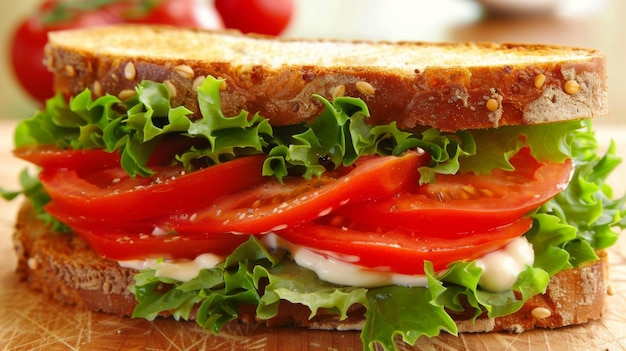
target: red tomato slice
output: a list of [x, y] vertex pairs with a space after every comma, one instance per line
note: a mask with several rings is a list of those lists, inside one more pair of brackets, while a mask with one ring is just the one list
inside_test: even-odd
[[116, 153], [110, 153], [103, 150], [65, 150], [57, 148], [53, 146], [40, 146], [36, 147], [25, 147], [19, 148], [14, 151], [15, 156], [32, 163], [45, 169], [55, 168], [56, 169], [62, 168], [71, 169], [88, 169], [92, 170], [103, 169], [114, 167], [119, 167], [120, 161], [120, 156]]
[[[46, 145], [42, 146], [26, 146], [15, 149], [13, 153], [17, 157], [32, 163], [45, 169], [55, 168], [72, 169], [96, 170], [119, 167], [121, 159], [118, 152], [108, 152], [103, 149], [83, 149], [79, 150], [67, 149], [62, 149], [52, 145]], [[204, 141], [198, 141], [198, 142], [181, 137], [171, 136], [165, 136], [161, 143], [153, 151], [148, 162], [148, 166], [152, 167], [157, 166], [166, 166], [171, 164], [177, 154], [181, 153], [193, 146], [204, 147]]]
[[210, 234], [184, 235], [163, 233], [159, 230], [154, 231], [155, 225], [149, 221], [137, 222], [112, 222], [105, 220], [69, 215], [53, 202], [46, 205], [46, 210], [56, 218], [70, 226], [75, 233], [85, 240], [90, 247], [99, 255], [114, 260], [125, 260], [155, 258], [184, 258], [193, 259], [201, 254], [210, 253], [224, 257], [231, 254], [233, 250], [247, 240], [248, 236], [239, 236], [231, 234]]
[[[86, 168], [72, 169], [46, 168], [40, 174], [40, 179], [45, 189], [53, 201], [67, 212], [90, 218], [122, 220], [135, 220], [169, 214], [192, 215], [186, 211], [205, 206], [220, 196], [250, 187], [264, 180], [261, 171], [265, 156], [261, 155], [240, 158], [186, 174], [179, 166], [163, 167], [154, 167], [155, 173], [151, 178], [131, 177], [119, 166], [102, 169], [90, 170]], [[93, 151], [93, 155], [101, 155], [100, 151]]]
[[225, 257], [231, 254], [240, 245], [246, 241], [249, 237], [230, 234], [206, 234], [202, 236], [189, 237], [178, 235], [166, 235], [162, 236], [148, 235], [137, 235], [133, 233], [127, 233], [120, 231], [106, 231], [95, 228], [86, 229], [77, 228], [73, 231], [85, 240], [92, 249], [101, 256], [114, 260], [125, 260], [155, 258], [182, 258], [193, 259], [202, 254], [209, 253]]
[[473, 260], [504, 246], [513, 239], [520, 236], [530, 229], [533, 220], [529, 218], [523, 218], [511, 224], [483, 231], [474, 232], [470, 234], [457, 234], [453, 237], [445, 238], [432, 236], [429, 232], [413, 232], [397, 228], [385, 232], [363, 231], [348, 229], [320, 223], [309, 223], [280, 231], [276, 234], [293, 243], [307, 247], [327, 257], [330, 251], [334, 260], [342, 257], [359, 257], [357, 262], [348, 262], [372, 269], [405, 274], [424, 274], [424, 261], [428, 260], [433, 263], [435, 271], [443, 270], [452, 262]]
[[325, 173], [321, 177], [310, 180], [299, 178], [284, 179], [285, 185], [275, 180], [269, 180], [249, 189], [223, 197], [212, 204], [208, 210], [198, 213], [194, 221], [173, 219], [172, 224], [173, 229], [180, 232], [198, 231], [260, 234], [279, 230], [322, 217], [347, 204], [393, 196], [416, 183], [418, 175], [417, 169], [430, 160], [430, 156], [424, 153], [410, 152], [401, 157], [392, 156], [367, 158], [353, 167]]
[[337, 220], [354, 225], [358, 224], [385, 230], [390, 224], [400, 226], [409, 230], [429, 230], [435, 235], [445, 235], [449, 233], [468, 232], [488, 229], [511, 223], [537, 208], [564, 189], [569, 182], [573, 168], [571, 160], [559, 164], [549, 163], [543, 164], [536, 162], [526, 148], [511, 160], [515, 167], [515, 171], [494, 170], [491, 174], [485, 175], [466, 174], [448, 175], [438, 175], [436, 183], [418, 187], [393, 197], [380, 199], [376, 201], [349, 205], [336, 212]]
[[73, 230], [75, 228], [90, 229], [95, 229], [99, 231], [116, 232], [123, 232], [132, 235], [149, 234], [162, 235], [168, 233], [169, 228], [162, 225], [163, 221], [157, 218], [159, 217], [142, 219], [137, 221], [122, 221], [114, 219], [108, 219], [88, 217], [68, 211], [65, 208], [54, 201], [51, 201], [44, 206], [45, 211], [61, 222], [65, 224]]
[[78, 216], [69, 212], [65, 212], [63, 208], [54, 202], [49, 202], [44, 209], [57, 219], [70, 227], [74, 233], [82, 237], [97, 254], [110, 259], [123, 260], [154, 258], [185, 258], [192, 259], [201, 254], [210, 253], [222, 256], [228, 256], [238, 246], [247, 240], [247, 236], [237, 236], [232, 234], [212, 233], [196, 233], [192, 235], [180, 235], [179, 233], [169, 232], [167, 227], [163, 225], [163, 221], [157, 218], [150, 218], [139, 221], [121, 221]]

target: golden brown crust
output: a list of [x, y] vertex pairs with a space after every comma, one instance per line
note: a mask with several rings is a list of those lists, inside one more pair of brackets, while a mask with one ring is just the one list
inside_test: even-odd
[[[133, 283], [133, 276], [138, 271], [121, 267], [115, 262], [99, 258], [77, 235], [53, 233], [40, 221], [35, 218], [27, 202], [18, 215], [14, 240], [19, 259], [17, 272], [30, 286], [63, 303], [82, 305], [91, 310], [130, 316], [136, 303], [133, 294], [128, 291], [128, 286]], [[460, 332], [521, 331], [536, 328], [554, 328], [587, 322], [602, 317], [606, 293], [607, 259], [602, 259], [583, 267], [560, 272], [552, 278], [546, 294], [533, 297], [517, 312], [509, 316], [492, 319], [483, 316], [475, 323], [467, 321], [468, 316], [454, 315]], [[337, 315], [320, 310], [315, 318], [309, 319], [310, 310], [306, 306], [282, 301], [277, 316], [270, 320], [257, 321], [254, 306], [243, 306], [239, 312], [241, 320], [245, 323], [259, 322], [272, 326], [297, 326], [314, 329], [354, 330], [362, 328], [364, 307], [353, 306], [346, 320], [340, 321]]]
[[115, 262], [103, 259], [94, 253], [82, 239], [72, 234], [56, 233], [49, 230], [44, 223], [36, 218], [30, 205], [27, 201], [18, 214], [14, 236], [14, 243], [18, 257], [17, 273], [22, 279], [27, 281], [31, 287], [42, 292], [63, 303], [83, 305], [91, 310], [119, 314], [130, 315], [135, 304], [134, 296], [127, 288], [132, 283], [136, 271], [121, 267]]
[[504, 125], [531, 124], [600, 116], [608, 113], [607, 100], [606, 62], [603, 53], [593, 50], [544, 45], [471, 43], [458, 44], [357, 42], [286, 39], [278, 40], [229, 32], [209, 32], [161, 27], [123, 26], [54, 33], [47, 48], [47, 64], [55, 76], [55, 88], [69, 96], [90, 87], [95, 95], [106, 93], [123, 95], [143, 79], [169, 82], [175, 92], [174, 103], [198, 111], [195, 89], [198, 77], [210, 75], [226, 79], [227, 83], [221, 94], [222, 107], [227, 115], [236, 115], [243, 109], [260, 113], [276, 125], [292, 124], [308, 120], [317, 115], [322, 106], [311, 94], [318, 94], [330, 99], [336, 94], [364, 98], [372, 116], [369, 121], [374, 125], [396, 121], [401, 128], [431, 126], [447, 131], [495, 127]]

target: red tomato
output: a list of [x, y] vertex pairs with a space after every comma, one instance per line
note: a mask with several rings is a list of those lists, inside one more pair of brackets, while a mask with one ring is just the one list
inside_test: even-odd
[[[174, 140], [167, 147], [158, 149], [151, 161], [156, 174], [149, 178], [130, 178], [119, 166], [119, 156], [99, 150], [63, 151], [47, 148], [17, 150], [16, 155], [44, 167], [39, 177], [52, 199], [48, 210], [69, 225], [101, 254], [118, 259], [128, 259], [148, 255], [171, 257], [193, 257], [201, 252], [226, 253], [245, 240], [246, 235], [223, 234], [228, 232], [258, 234], [273, 231], [293, 243], [309, 247], [323, 254], [334, 252], [339, 256], [357, 256], [361, 266], [410, 274], [423, 273], [423, 260], [433, 261], [436, 270], [444, 269], [449, 262], [474, 259], [501, 247], [530, 228], [532, 219], [522, 217], [567, 185], [572, 169], [571, 161], [560, 164], [540, 164], [525, 149], [512, 159], [514, 172], [495, 171], [487, 175], [438, 176], [436, 184], [418, 186], [417, 169], [431, 159], [426, 154], [408, 153], [401, 157], [368, 157], [360, 159], [354, 166], [327, 173], [312, 180], [288, 177], [282, 185], [274, 179], [260, 176], [264, 155], [245, 157], [183, 175], [180, 168], [162, 165], [181, 144]], [[177, 245], [172, 243], [172, 238], [185, 241]], [[468, 185], [478, 190], [469, 192]], [[151, 235], [171, 233], [176, 235]]]
[[248, 237], [229, 234], [200, 234], [192, 236], [186, 236], [170, 233], [164, 233], [148, 221], [138, 222], [111, 222], [107, 220], [88, 219], [80, 216], [69, 215], [53, 202], [46, 206], [46, 211], [61, 221], [69, 225], [76, 234], [83, 238], [94, 251], [101, 256], [115, 260], [126, 260], [152, 258], [185, 258], [192, 259], [201, 254], [210, 253], [224, 257], [232, 253], [234, 249], [246, 241]]
[[48, 71], [43, 62], [44, 56], [43, 49], [47, 41], [48, 32], [55, 30], [76, 28], [125, 22], [136, 22], [162, 24], [190, 27], [211, 28], [222, 28], [221, 20], [215, 11], [213, 7], [200, 0], [140, 0], [136, 1], [126, 0], [94, 1], [49, 0], [44, 3], [19, 24], [12, 36], [10, 50], [10, 61], [14, 75], [22, 87], [30, 96], [39, 101], [43, 102], [54, 95], [52, 73]]
[[390, 224], [397, 225], [409, 230], [429, 230], [440, 235], [448, 233], [469, 232], [477, 230], [484, 230], [508, 224], [520, 218], [541, 205], [563, 190], [568, 183], [573, 169], [571, 160], [559, 164], [549, 163], [543, 164], [536, 162], [527, 149], [523, 149], [511, 161], [515, 167], [515, 171], [494, 170], [491, 174], [483, 175], [468, 174], [446, 175], [438, 175], [435, 183], [417, 187], [409, 191], [390, 198], [386, 198], [362, 204], [349, 205], [337, 211], [335, 220], [354, 225], [358, 224], [374, 227], [388, 228]]
[[308, 180], [301, 177], [286, 179], [284, 185], [275, 180], [270, 179], [252, 188], [226, 196], [213, 203], [207, 211], [199, 212], [194, 221], [184, 220], [174, 221], [172, 225], [174, 230], [182, 232], [228, 232], [260, 234], [278, 230], [325, 216], [348, 203], [358, 203], [363, 201], [390, 197], [415, 184], [418, 179], [417, 169], [431, 160], [428, 154], [410, 152], [401, 157], [393, 156], [366, 158], [352, 167], [333, 172], [326, 172], [321, 177]]
[[[241, 158], [189, 173], [184, 173], [180, 166], [154, 167], [155, 173], [152, 177], [130, 177], [119, 165], [106, 167], [87, 168], [83, 165], [76, 168], [44, 168], [40, 174], [40, 180], [52, 200], [66, 212], [89, 218], [125, 220], [135, 220], [169, 214], [192, 215], [191, 211], [206, 206], [220, 196], [252, 186], [264, 180], [261, 170], [265, 156], [261, 155]], [[110, 154], [100, 150], [58, 152], [58, 159], [71, 160], [67, 167], [89, 154], [90, 162], [97, 164], [100, 158], [103, 164], [111, 158]], [[56, 161], [49, 161], [52, 165]]]
[[[50, 145], [36, 146], [27, 146], [16, 149], [13, 152], [15, 156], [39, 166], [45, 169], [55, 168], [74, 169], [78, 169], [90, 171], [101, 169], [118, 167], [120, 163], [120, 155], [116, 152], [107, 152], [102, 149], [98, 150], [93, 149], [71, 150], [66, 150]], [[169, 136], [165, 136], [161, 142], [152, 153], [148, 162], [148, 166], [166, 166], [171, 164], [176, 155], [181, 153], [193, 146], [203, 146], [205, 142], [189, 140], [183, 137]]]
[[61, 168], [70, 169], [82, 169], [95, 170], [113, 167], [118, 167], [120, 163], [120, 158], [119, 154], [106, 152], [103, 150], [64, 150], [51, 146], [39, 146], [37, 147], [25, 147], [17, 149], [13, 152], [15, 156], [32, 163], [45, 169], [57, 169]]
[[244, 33], [256, 33], [276, 36], [280, 34], [288, 25], [294, 13], [294, 0], [215, 0], [215, 6], [221, 17], [224, 23], [225, 27], [238, 29]]
[[92, 249], [101, 256], [115, 260], [125, 260], [155, 258], [182, 258], [193, 259], [199, 255], [209, 253], [225, 257], [229, 255], [240, 245], [246, 241], [249, 237], [230, 234], [207, 234], [190, 237], [178, 235], [138, 235], [134, 233], [127, 233], [120, 231], [110, 231], [100, 230], [93, 227], [89, 229], [77, 228], [73, 231], [85, 240]]
[[524, 218], [508, 225], [469, 234], [458, 234], [451, 238], [444, 238], [432, 236], [430, 232], [413, 232], [397, 228], [382, 232], [348, 229], [320, 223], [309, 223], [281, 231], [276, 234], [292, 243], [307, 247], [327, 257], [331, 251], [332, 257], [340, 260], [344, 257], [357, 257], [359, 261], [350, 263], [377, 270], [407, 274], [423, 274], [424, 261], [431, 261], [436, 272], [445, 269], [449, 263], [457, 261], [471, 261], [504, 246], [513, 239], [520, 236], [530, 229], [533, 220], [529, 218]]
[[125, 22], [166, 24], [175, 26], [217, 29], [223, 27], [222, 19], [212, 6], [209, 5], [207, 0], [144, 0], [142, 1], [123, 1], [119, 11], [123, 16]]
[[46, 14], [38, 11], [19, 24], [12, 36], [10, 51], [10, 61], [14, 75], [22, 87], [30, 96], [39, 101], [43, 102], [54, 95], [52, 73], [48, 71], [44, 63], [44, 54], [43, 49], [47, 41], [47, 33], [51, 30], [109, 24], [117, 22], [110, 14], [103, 12], [86, 14], [78, 18], [71, 19], [66, 22], [50, 24], [43, 21]]

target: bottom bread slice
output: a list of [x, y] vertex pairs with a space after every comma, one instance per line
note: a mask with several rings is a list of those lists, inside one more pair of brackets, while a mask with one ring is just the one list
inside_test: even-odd
[[[117, 262], [100, 258], [79, 236], [51, 232], [43, 222], [37, 219], [30, 205], [27, 201], [18, 214], [14, 236], [14, 244], [18, 257], [17, 274], [33, 288], [63, 303], [85, 306], [89, 310], [130, 316], [136, 303], [134, 296], [128, 289], [137, 270], [120, 267]], [[590, 263], [582, 267], [565, 270], [553, 276], [545, 294], [534, 296], [517, 313], [497, 318], [482, 316], [475, 322], [470, 322], [464, 314], [454, 315], [460, 332], [479, 332], [502, 331], [520, 332], [535, 328], [554, 328], [583, 323], [600, 318], [603, 313], [607, 288], [608, 264], [605, 254], [601, 259]], [[364, 307], [355, 305], [345, 320], [340, 321], [337, 314], [318, 312], [316, 317], [309, 319], [310, 311], [306, 306], [282, 301], [278, 314], [274, 319], [261, 321], [256, 318], [254, 306], [242, 306], [239, 312], [241, 321], [248, 323], [262, 323], [272, 326], [296, 326], [317, 329], [351, 330], [362, 328]]]

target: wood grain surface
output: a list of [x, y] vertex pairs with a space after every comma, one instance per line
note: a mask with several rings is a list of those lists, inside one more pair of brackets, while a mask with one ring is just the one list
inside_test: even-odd
[[[362, 346], [358, 332], [313, 331], [288, 328], [272, 328], [231, 324], [218, 336], [203, 331], [192, 322], [187, 323], [170, 320], [159, 320], [152, 322], [87, 311], [73, 306], [62, 305], [28, 289], [26, 285], [18, 281], [14, 273], [15, 261], [11, 239], [15, 217], [19, 201], [8, 203], [0, 200], [0, 350], [259, 350], [361, 350]], [[496, 333], [486, 334], [463, 334], [457, 337], [445, 335], [435, 338], [420, 338], [413, 349], [399, 342], [399, 349], [448, 350], [626, 350], [626, 237], [622, 236], [616, 246], [610, 250], [612, 296], [607, 297], [607, 307], [602, 319], [585, 325], [546, 331], [542, 330], [528, 331], [521, 334]], [[7, 188], [16, 188], [18, 174], [26, 165], [10, 156], [11, 142], [15, 121], [0, 121], [0, 186]], [[626, 158], [626, 126], [599, 125], [597, 129], [598, 138], [607, 146], [610, 138], [615, 140], [622, 155]], [[626, 165], [622, 164], [612, 179], [617, 195], [626, 191]]]

